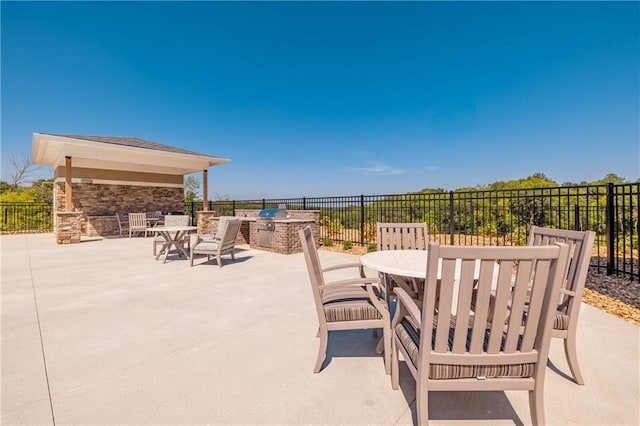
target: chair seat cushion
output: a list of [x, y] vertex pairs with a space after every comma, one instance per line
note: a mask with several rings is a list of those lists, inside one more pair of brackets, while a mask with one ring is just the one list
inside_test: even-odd
[[567, 330], [569, 325], [569, 317], [561, 311], [557, 311], [555, 315], [554, 320], [553, 328], [557, 330]]
[[217, 251], [219, 246], [217, 242], [211, 241], [202, 241], [198, 243], [191, 249], [196, 251], [197, 252], [215, 252]]
[[368, 298], [348, 298], [344, 299], [338, 299], [326, 302], [324, 304], [325, 317], [327, 322], [368, 320], [381, 319], [382, 317], [380, 313], [372, 304]]
[[[526, 363], [524, 364], [490, 365], [464, 365], [442, 364], [434, 364], [430, 365], [429, 378], [433, 380], [446, 379], [475, 378], [481, 376], [489, 378], [504, 377], [532, 377], [535, 371], [535, 363]], [[395, 332], [405, 350], [409, 355], [414, 366], [418, 366], [418, 357], [420, 337], [420, 332], [411, 318], [405, 317], [400, 323], [396, 325]], [[451, 329], [451, 336], [454, 330]]]

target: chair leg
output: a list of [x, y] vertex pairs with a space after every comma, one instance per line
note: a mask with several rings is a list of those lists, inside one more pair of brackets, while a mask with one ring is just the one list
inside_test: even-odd
[[391, 374], [391, 355], [392, 351], [391, 344], [391, 332], [387, 329], [383, 329], [384, 351], [384, 356], [385, 372], [387, 375]]
[[422, 385], [417, 379], [416, 384], [416, 409], [417, 415], [418, 425], [428, 425], [428, 390], [426, 384], [422, 383]]
[[576, 348], [575, 331], [569, 334], [564, 340], [564, 348], [566, 357], [572, 374], [576, 383], [580, 385], [584, 385], [584, 380], [579, 367]]
[[315, 367], [314, 368], [314, 373], [318, 373], [321, 369], [323, 364], [326, 357], [326, 351], [328, 343], [328, 330], [324, 329], [324, 330], [320, 329], [319, 332], [320, 341], [319, 346], [318, 355]]
[[533, 425], [537, 425], [542, 426], [545, 424], [544, 415], [543, 384], [536, 381], [535, 389], [529, 391], [529, 400], [531, 417]]
[[391, 347], [391, 379], [392, 389], [398, 390], [399, 386], [399, 353], [396, 344], [395, 339], [392, 339]]

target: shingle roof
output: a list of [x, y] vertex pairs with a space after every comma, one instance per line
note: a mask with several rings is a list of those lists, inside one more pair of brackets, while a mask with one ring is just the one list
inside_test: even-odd
[[54, 134], [46, 133], [47, 135], [72, 138], [76, 139], [126, 146], [161, 151], [209, 157], [217, 157], [197, 152], [171, 146], [134, 137], [99, 136], [82, 135]]

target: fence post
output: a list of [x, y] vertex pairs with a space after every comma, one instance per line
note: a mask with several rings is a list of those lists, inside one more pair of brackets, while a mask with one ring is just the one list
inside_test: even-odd
[[306, 197], [303, 197], [303, 202], [302, 209], [305, 210], [306, 210]]
[[364, 240], [365, 220], [364, 196], [363, 193], [362, 195], [361, 193], [360, 200], [360, 243], [363, 247], [364, 245]]
[[232, 202], [232, 214], [230, 215], [235, 216], [236, 206], [236, 202], [234, 199]]
[[581, 230], [580, 219], [580, 213], [579, 206], [580, 205], [576, 204], [574, 206], [574, 230], [579, 231]]
[[454, 243], [454, 233], [455, 229], [454, 224], [454, 206], [453, 204], [454, 200], [454, 196], [453, 198], [454, 192], [450, 190], [449, 195], [449, 217], [450, 225], [449, 223], [450, 244], [453, 245]]
[[266, 201], [263, 197], [262, 202], [262, 209], [265, 209], [266, 207]]
[[614, 273], [615, 253], [615, 213], [614, 198], [613, 183], [607, 183], [606, 190], [606, 234], [607, 256], [607, 275], [611, 275]]

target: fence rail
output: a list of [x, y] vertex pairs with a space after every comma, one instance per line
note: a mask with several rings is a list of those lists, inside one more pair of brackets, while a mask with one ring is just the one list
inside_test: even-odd
[[[638, 210], [640, 203], [640, 183], [560, 187], [479, 191], [459, 191], [381, 195], [369, 195], [326, 197], [309, 197], [281, 199], [235, 200], [209, 201], [209, 208], [221, 215], [233, 215], [236, 209], [253, 209], [272, 208], [284, 203], [289, 210], [304, 209], [320, 210], [321, 222], [321, 238], [323, 242], [340, 244], [346, 241], [363, 246], [375, 244], [375, 222], [427, 222], [431, 241], [447, 244], [494, 245], [520, 245], [525, 244], [531, 225], [578, 230], [592, 230], [596, 232], [596, 241], [592, 258], [592, 266], [609, 274], [620, 274], [640, 282], [640, 269], [638, 261], [639, 237], [640, 231]], [[188, 212], [194, 212], [202, 208], [202, 203], [193, 203], [185, 208]]]
[[[209, 202], [209, 210], [214, 210], [220, 215], [233, 215], [237, 209], [263, 209], [285, 204], [289, 210], [319, 210], [321, 219], [321, 238], [324, 243], [342, 243], [346, 241], [363, 246], [375, 244], [375, 222], [427, 222], [431, 241], [447, 244], [496, 245], [520, 245], [525, 243], [531, 225], [580, 230], [592, 230], [596, 232], [596, 242], [592, 258], [592, 266], [609, 274], [620, 274], [640, 282], [640, 270], [638, 262], [640, 225], [639, 221], [640, 183], [581, 186], [482, 191], [450, 191], [384, 195], [371, 195], [244, 200], [218, 200]], [[19, 203], [0, 203], [0, 230], [4, 233], [13, 232], [50, 232], [52, 228], [52, 210], [49, 204]], [[202, 202], [187, 202], [184, 213], [191, 215], [195, 223], [197, 211], [202, 210]]]
[[2, 202], [0, 205], [0, 233], [26, 233], [51, 232], [53, 227], [53, 209], [51, 205], [46, 203], [18, 202], [6, 203]]

